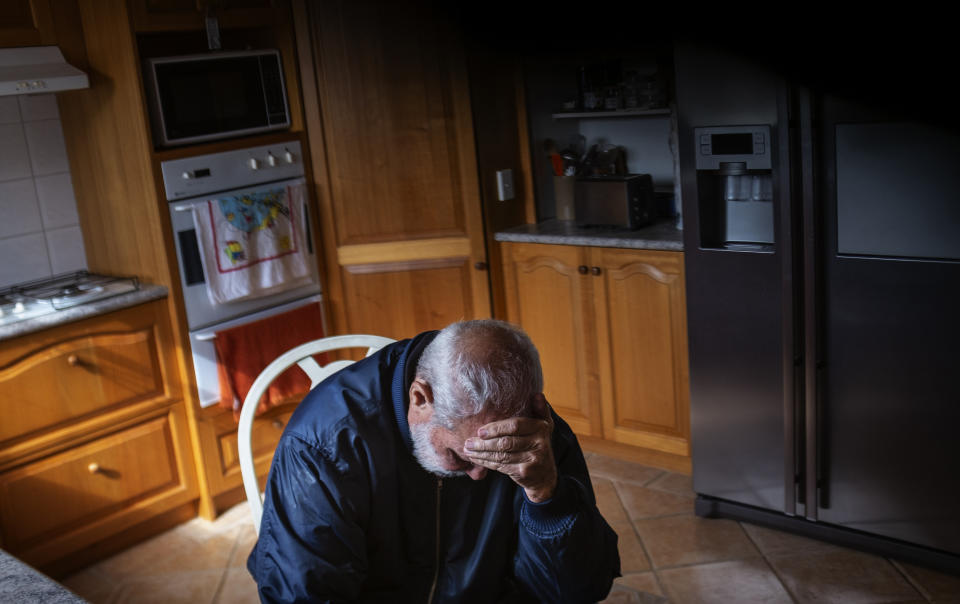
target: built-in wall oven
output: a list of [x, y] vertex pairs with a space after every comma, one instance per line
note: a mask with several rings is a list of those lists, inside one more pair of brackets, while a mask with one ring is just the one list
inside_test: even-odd
[[189, 331], [191, 350], [201, 406], [212, 406], [220, 400], [217, 362], [214, 340], [218, 331], [252, 322], [309, 304], [319, 304], [321, 289], [317, 271], [316, 256], [310, 233], [309, 206], [305, 195], [292, 209], [300, 243], [307, 259], [308, 277], [295, 287], [274, 293], [223, 303], [213, 302], [209, 294], [202, 253], [194, 219], [194, 206], [218, 199], [241, 198], [304, 184], [304, 169], [299, 141], [291, 141], [161, 162], [161, 170], [169, 207]]

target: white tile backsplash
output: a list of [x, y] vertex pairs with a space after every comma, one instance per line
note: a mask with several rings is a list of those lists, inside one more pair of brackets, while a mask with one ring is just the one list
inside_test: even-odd
[[35, 177], [36, 191], [44, 229], [51, 229], [77, 225], [79, 221], [71, 178], [71, 174], [67, 172], [58, 174]]
[[0, 238], [41, 232], [43, 227], [33, 178], [22, 179], [0, 182]]
[[37, 233], [22, 236], [0, 239], [0, 269], [0, 287], [49, 276], [52, 274], [44, 233]]
[[15, 97], [19, 99], [21, 118], [23, 122], [54, 119], [59, 119], [59, 115], [56, 98], [55, 94], [49, 93], [48, 94], [30, 95]]
[[17, 97], [13, 96], [2, 96], [0, 99], [0, 124], [17, 123], [21, 121]]
[[37, 176], [70, 171], [61, 124], [59, 120], [42, 120], [31, 122], [23, 122], [23, 128], [25, 133], [34, 175]]
[[29, 154], [22, 124], [18, 123], [0, 124], [0, 181], [26, 178], [32, 176]]
[[51, 267], [54, 274], [77, 271], [86, 268], [85, 255], [82, 233], [78, 225], [64, 228], [46, 231], [47, 246], [49, 254]]
[[55, 94], [14, 97], [0, 97], [0, 287], [47, 277], [55, 274], [88, 268], [71, 179], [70, 171]]

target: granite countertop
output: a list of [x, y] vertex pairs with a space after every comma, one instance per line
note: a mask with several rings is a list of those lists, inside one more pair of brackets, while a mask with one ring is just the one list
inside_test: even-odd
[[522, 242], [585, 246], [677, 251], [683, 251], [683, 231], [676, 228], [676, 219], [662, 219], [649, 226], [634, 230], [630, 230], [620, 227], [579, 227], [573, 221], [549, 220], [534, 224], [526, 224], [496, 232], [494, 240], [508, 242]]
[[40, 602], [54, 604], [64, 604], [85, 603], [85, 600], [77, 596], [58, 583], [23, 563], [0, 549], [0, 602]]
[[140, 289], [99, 300], [98, 300], [28, 319], [0, 326], [0, 340], [22, 336], [30, 333], [133, 306], [150, 301], [167, 297], [168, 291], [165, 286], [146, 284], [140, 284]]

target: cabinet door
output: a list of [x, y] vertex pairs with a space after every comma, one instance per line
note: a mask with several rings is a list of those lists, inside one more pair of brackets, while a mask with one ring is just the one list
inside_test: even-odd
[[277, 6], [283, 3], [279, 0], [130, 0], [135, 31], [168, 31], [204, 29], [206, 15], [217, 18], [220, 27], [262, 27], [272, 25], [283, 20], [283, 15], [277, 11]]
[[61, 444], [78, 433], [89, 433], [111, 427], [159, 408], [178, 403], [182, 395], [165, 301], [159, 300], [72, 322], [0, 342], [0, 469]]
[[31, 564], [41, 566], [195, 498], [197, 494], [189, 454], [183, 409], [178, 406], [135, 425], [0, 474], [0, 539], [4, 547]]
[[[237, 439], [237, 423], [231, 413], [220, 413], [197, 422], [197, 432], [200, 438], [205, 444], [203, 451], [203, 462], [209, 489], [216, 496], [242, 485]], [[251, 435], [251, 448], [257, 473], [263, 487], [276, 447], [284, 428], [296, 407], [296, 404], [286, 404], [270, 409], [254, 419]]]
[[56, 43], [50, 0], [3, 0], [0, 4], [0, 47], [12, 47], [46, 45], [51, 45]]
[[602, 398], [603, 434], [605, 439], [684, 456], [689, 455], [689, 406], [683, 260], [680, 252], [637, 251], [595, 247], [591, 252], [592, 265], [600, 269], [595, 284], [596, 329]]
[[349, 3], [317, 2], [308, 4], [322, 123], [308, 115], [312, 151], [327, 158], [318, 178], [327, 173], [329, 195], [321, 195], [331, 245], [326, 248], [331, 286], [327, 295], [338, 331], [405, 337], [423, 329], [440, 328], [451, 320], [488, 316], [490, 307], [481, 216], [469, 98], [462, 50], [450, 27], [436, 12], [402, 3], [367, 0]]
[[592, 279], [589, 274], [583, 274], [586, 268], [586, 249], [571, 246], [528, 244], [502, 244], [508, 319], [525, 330], [538, 348], [543, 369], [545, 395], [556, 412], [563, 417], [577, 434], [588, 436], [601, 436], [596, 336], [593, 330], [593, 305]]

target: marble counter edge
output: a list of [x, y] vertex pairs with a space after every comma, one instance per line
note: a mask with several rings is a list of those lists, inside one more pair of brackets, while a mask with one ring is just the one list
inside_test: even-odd
[[139, 289], [107, 298], [91, 302], [7, 325], [0, 326], [0, 341], [25, 335], [42, 330], [100, 315], [155, 300], [165, 298], [168, 294], [168, 290], [164, 285], [142, 284]]
[[57, 603], [82, 603], [87, 602], [55, 581], [0, 549], [0, 600], [7, 601]]
[[678, 230], [670, 223], [662, 223], [634, 231], [598, 232], [588, 228], [579, 228], [563, 221], [549, 221], [532, 225], [523, 225], [496, 232], [494, 236], [495, 241], [508, 242], [534, 243], [596, 247], [609, 247], [666, 251], [683, 251], [682, 231]]

